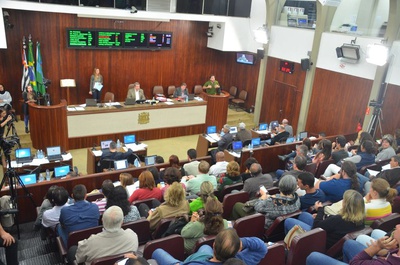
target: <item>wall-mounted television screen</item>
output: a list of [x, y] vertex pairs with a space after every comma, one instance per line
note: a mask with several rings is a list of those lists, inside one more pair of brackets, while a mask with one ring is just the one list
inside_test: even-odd
[[236, 62], [239, 63], [253, 65], [255, 62], [255, 58], [253, 54], [243, 53], [238, 53], [240, 52], [236, 53]]

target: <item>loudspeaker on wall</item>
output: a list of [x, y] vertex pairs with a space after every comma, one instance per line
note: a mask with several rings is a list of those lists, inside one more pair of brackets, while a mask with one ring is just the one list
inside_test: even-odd
[[310, 69], [310, 60], [307, 58], [303, 59], [301, 59], [301, 69], [304, 71], [306, 71]]
[[257, 58], [262, 59], [264, 58], [264, 48], [258, 48], [257, 51]]

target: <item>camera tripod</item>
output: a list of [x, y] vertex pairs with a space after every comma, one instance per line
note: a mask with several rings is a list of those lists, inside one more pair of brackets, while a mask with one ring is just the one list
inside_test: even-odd
[[[17, 135], [17, 131], [15, 127], [14, 122], [9, 123], [7, 125], [7, 129], [6, 136], [7, 138], [11, 130], [11, 136], [14, 136], [19, 138], [18, 133]], [[18, 145], [19, 149], [21, 147], [18, 141]]]
[[383, 115], [381, 109], [381, 107], [377, 106], [376, 106], [372, 117], [368, 126], [367, 133], [368, 131], [375, 140], [375, 138], [376, 132], [379, 127], [379, 130], [382, 138], [383, 135], [382, 126]]

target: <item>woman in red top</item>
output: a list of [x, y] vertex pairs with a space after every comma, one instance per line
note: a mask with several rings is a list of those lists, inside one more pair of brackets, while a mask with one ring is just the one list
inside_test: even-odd
[[139, 176], [139, 189], [136, 189], [129, 198], [129, 202], [132, 203], [133, 201], [146, 199], [153, 198], [157, 199], [157, 200], [161, 201], [163, 196], [161, 190], [155, 186], [155, 182], [153, 176], [151, 172], [146, 170], [142, 172]]

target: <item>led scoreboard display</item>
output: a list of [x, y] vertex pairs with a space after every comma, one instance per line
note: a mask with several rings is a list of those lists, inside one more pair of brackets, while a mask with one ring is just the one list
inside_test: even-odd
[[171, 49], [172, 41], [172, 32], [158, 32], [136, 31], [131, 31], [88, 29], [67, 29], [67, 47], [77, 49], [138, 49], [145, 50], [147, 49], [152, 50]]

